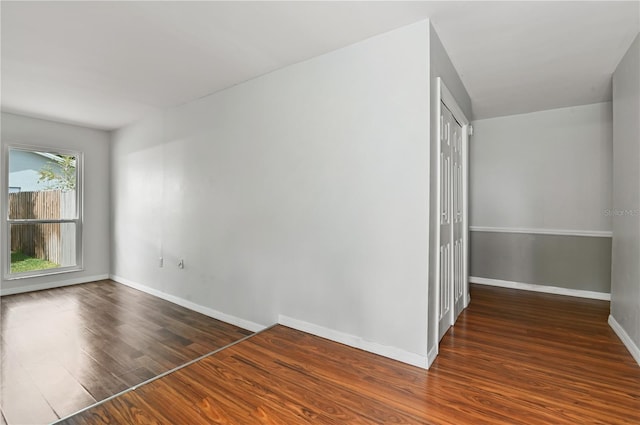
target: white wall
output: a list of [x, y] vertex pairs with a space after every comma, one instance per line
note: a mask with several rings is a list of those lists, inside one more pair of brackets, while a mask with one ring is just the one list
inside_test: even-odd
[[[428, 25], [427, 21], [405, 27], [272, 73], [171, 110], [115, 132], [112, 146], [113, 274], [122, 281], [133, 282], [257, 324], [268, 325], [277, 321], [279, 315], [400, 352], [423, 363], [427, 350], [427, 316], [429, 164], [429, 134]], [[186, 261], [184, 271], [175, 266], [181, 257]], [[165, 266], [159, 269], [157, 256], [164, 255]]]
[[[84, 220], [83, 235], [84, 271], [15, 280], [1, 280], [2, 294], [25, 290], [33, 290], [73, 283], [87, 282], [108, 277], [109, 271], [110, 244], [109, 219], [109, 133], [102, 131], [64, 124], [12, 114], [2, 113], [1, 117], [2, 155], [5, 155], [7, 145], [28, 145], [58, 149], [78, 150], [84, 153]], [[2, 252], [3, 271], [7, 260], [5, 249], [7, 242], [4, 225], [0, 237]], [[2, 187], [5, 187], [6, 173], [2, 159]]]
[[[429, 51], [431, 96], [430, 101], [431, 138], [430, 151], [431, 159], [430, 182], [430, 214], [434, 217], [440, 217], [437, 208], [437, 144], [439, 140], [437, 123], [439, 119], [437, 112], [437, 107], [440, 100], [437, 96], [437, 80], [439, 76], [455, 98], [458, 105], [462, 110], [468, 120], [472, 120], [472, 111], [471, 100], [460, 78], [434, 28], [430, 25]], [[436, 266], [429, 269], [429, 325], [428, 345], [430, 352], [433, 353], [438, 342], [437, 327], [438, 319], [436, 305], [437, 300], [435, 296], [438, 283], [436, 279]], [[439, 241], [435, 238], [438, 219], [430, 221], [430, 264], [437, 264], [436, 255]]]
[[640, 365], [640, 203], [640, 35], [635, 40], [618, 66], [613, 77], [613, 118], [614, 122], [613, 135], [614, 150], [613, 163], [613, 206], [615, 213], [613, 223], [611, 318], [616, 331]]
[[471, 198], [470, 225], [477, 226], [536, 229], [557, 229], [591, 231], [611, 231], [611, 218], [604, 211], [611, 208], [612, 169], [612, 112], [610, 102], [473, 121], [474, 132], [470, 148], [471, 165], [470, 176]]

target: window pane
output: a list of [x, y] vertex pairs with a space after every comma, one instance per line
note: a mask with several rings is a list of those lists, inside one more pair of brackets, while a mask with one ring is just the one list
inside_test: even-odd
[[76, 157], [72, 155], [63, 155], [58, 153], [10, 149], [9, 154], [8, 202], [10, 219], [76, 219], [76, 192], [77, 174]]
[[35, 224], [20, 224], [10, 224], [11, 252], [11, 262], [10, 273], [19, 273], [64, 267], [76, 266], [76, 223]]

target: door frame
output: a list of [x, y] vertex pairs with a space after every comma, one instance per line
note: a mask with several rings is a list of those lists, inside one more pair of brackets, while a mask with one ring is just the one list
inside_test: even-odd
[[[437, 133], [438, 137], [436, 159], [436, 206], [435, 211], [439, 214], [441, 209], [441, 174], [439, 157], [441, 153], [440, 140], [442, 136], [442, 103], [444, 103], [457, 121], [461, 124], [462, 130], [463, 186], [463, 242], [464, 246], [463, 265], [463, 288], [464, 308], [468, 307], [470, 300], [468, 278], [468, 255], [469, 251], [468, 240], [469, 227], [468, 220], [468, 158], [469, 130], [470, 122], [440, 77], [437, 77], [436, 92], [437, 100]], [[439, 328], [440, 304], [440, 251], [436, 249], [436, 257], [434, 265], [436, 269], [435, 276], [435, 304], [436, 310], [434, 316], [433, 330], [436, 337], [435, 354], [438, 354], [440, 341]], [[433, 220], [438, 220], [438, 224], [435, 228], [436, 234], [436, 247], [440, 245], [440, 234], [439, 215], [433, 218]], [[453, 321], [453, 307], [449, 320]]]

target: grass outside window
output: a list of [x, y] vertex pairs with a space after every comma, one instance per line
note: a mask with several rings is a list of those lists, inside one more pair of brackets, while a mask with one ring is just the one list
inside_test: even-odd
[[21, 252], [11, 252], [11, 273], [20, 273], [24, 272], [48, 269], [60, 267], [60, 265], [49, 261], [32, 257], [26, 255]]

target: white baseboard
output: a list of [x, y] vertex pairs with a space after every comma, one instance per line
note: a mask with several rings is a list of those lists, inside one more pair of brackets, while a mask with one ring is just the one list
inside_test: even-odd
[[[0, 296], [10, 295], [22, 293], [56, 288], [103, 280], [109, 279], [109, 274], [104, 274], [102, 275], [87, 276], [60, 281], [49, 282], [37, 284], [18, 286], [11, 288], [0, 288]], [[23, 278], [20, 282], [24, 282]]]
[[632, 340], [621, 325], [620, 325], [612, 315], [609, 315], [608, 319], [608, 323], [613, 330], [623, 343], [640, 367], [640, 349]]
[[261, 331], [268, 327], [264, 325], [260, 324], [218, 311], [195, 303], [173, 295], [160, 291], [116, 275], [111, 275], [110, 279], [116, 282], [132, 288], [138, 290], [200, 313], [218, 320], [255, 332]]
[[292, 328], [336, 342], [340, 343], [385, 357], [425, 369], [428, 369], [429, 363], [427, 357], [390, 346], [386, 346], [381, 344], [365, 340], [360, 337], [299, 320], [282, 315], [279, 315], [278, 324]]
[[571, 289], [553, 286], [540, 285], [502, 280], [477, 277], [469, 276], [469, 282], [471, 283], [515, 289], [538, 292], [577, 297], [610, 301], [610, 293], [606, 293], [582, 290]]

